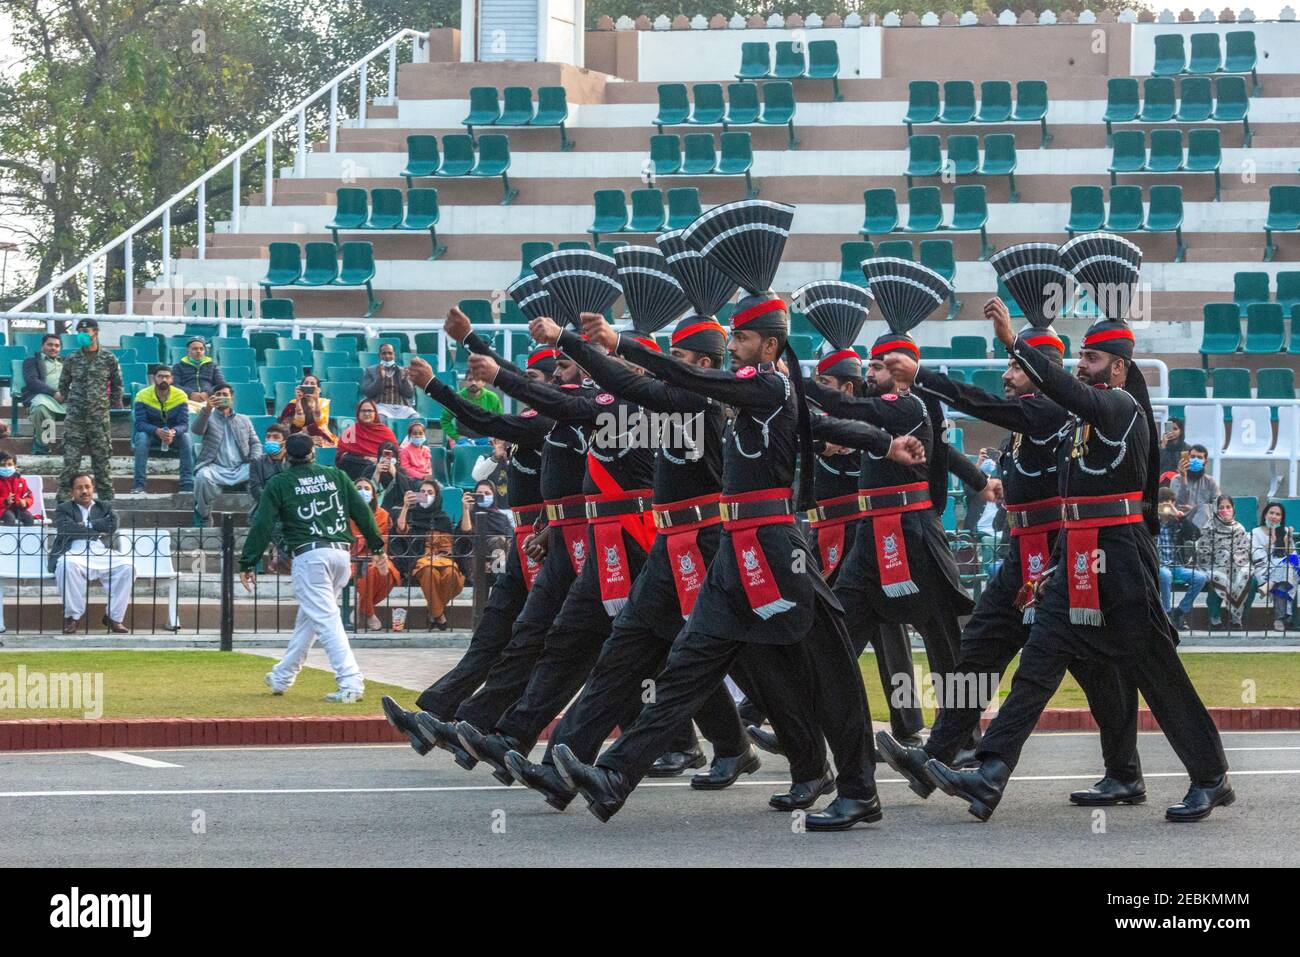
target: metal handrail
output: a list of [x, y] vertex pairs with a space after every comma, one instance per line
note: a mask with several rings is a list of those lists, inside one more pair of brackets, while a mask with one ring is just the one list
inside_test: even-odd
[[208, 181], [229, 167], [233, 167], [232, 231], [239, 232], [240, 183], [239, 160], [243, 155], [264, 141], [267, 145], [266, 158], [265, 205], [272, 205], [274, 170], [272, 135], [294, 117], [298, 122], [298, 140], [295, 152], [295, 172], [298, 177], [305, 177], [306, 135], [306, 109], [329, 93], [329, 152], [335, 152], [337, 142], [337, 92], [339, 84], [354, 74], [358, 75], [360, 90], [358, 120], [362, 129], [366, 119], [366, 83], [368, 63], [383, 52], [388, 51], [389, 96], [396, 98], [397, 45], [405, 40], [411, 39], [412, 49], [427, 42], [428, 33], [405, 28], [395, 34], [298, 103], [211, 168], [158, 206], [112, 240], [90, 254], [4, 313], [6, 317], [13, 318], [44, 297], [47, 312], [54, 312], [53, 299], [55, 291], [72, 277], [84, 272], [87, 280], [87, 304], [94, 313], [94, 263], [125, 243], [126, 313], [134, 315], [132, 240], [135, 235], [161, 216], [163, 221], [162, 264], [164, 277], [170, 274], [170, 212], [178, 202], [196, 192], [199, 206], [198, 259], [205, 259], [205, 186]]

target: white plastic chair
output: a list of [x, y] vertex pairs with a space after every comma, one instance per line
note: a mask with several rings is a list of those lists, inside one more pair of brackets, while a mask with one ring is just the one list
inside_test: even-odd
[[42, 526], [15, 527], [0, 527], [0, 632], [5, 631], [4, 610], [4, 582], [38, 581], [43, 580], [53, 581], [53, 576], [46, 566], [47, 530]]
[[119, 529], [115, 541], [115, 549], [123, 554], [131, 563], [134, 569], [136, 581], [162, 581], [168, 584], [168, 628], [173, 631], [179, 630], [178, 607], [178, 588], [179, 576], [172, 559], [171, 536], [167, 530], [155, 528]]
[[1235, 459], [1263, 459], [1267, 457], [1273, 444], [1273, 432], [1269, 406], [1232, 406], [1232, 431], [1228, 446], [1221, 454], [1222, 458]]

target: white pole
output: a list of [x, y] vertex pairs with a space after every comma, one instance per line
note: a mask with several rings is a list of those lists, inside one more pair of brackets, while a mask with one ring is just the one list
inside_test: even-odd
[[395, 105], [396, 101], [397, 59], [397, 43], [395, 42], [390, 47], [388, 53], [388, 96], [391, 103]]
[[86, 264], [86, 290], [87, 312], [91, 314], [96, 313], [96, 305], [94, 285], [94, 261], [92, 260]]
[[362, 63], [359, 72], [359, 128], [364, 129], [366, 125], [367, 111], [367, 85], [368, 63]]
[[197, 231], [198, 235], [197, 258], [201, 261], [206, 258], [206, 213], [205, 209], [206, 203], [206, 181], [199, 184], [196, 200], [197, 204]]
[[268, 133], [266, 137], [264, 203], [266, 207], [272, 206], [273, 200], [274, 162], [273, 157], [273, 143], [272, 134]]
[[127, 315], [134, 315], [133, 260], [133, 235], [129, 235], [125, 241], [124, 250], [124, 293], [125, 311]]
[[329, 140], [329, 150], [332, 154], [337, 148], [337, 133], [338, 89], [337, 82], [330, 87], [329, 114], [329, 128], [328, 132]]
[[306, 177], [306, 133], [305, 106], [298, 113], [297, 138], [297, 151], [295, 157], [295, 173], [298, 178]]
[[232, 197], [231, 220], [231, 231], [236, 234], [240, 232], [241, 194], [241, 172], [240, 157], [237, 156], [232, 165]]
[[161, 256], [164, 281], [170, 279], [171, 273], [170, 250], [170, 232], [171, 208], [167, 207], [163, 212], [162, 219]]

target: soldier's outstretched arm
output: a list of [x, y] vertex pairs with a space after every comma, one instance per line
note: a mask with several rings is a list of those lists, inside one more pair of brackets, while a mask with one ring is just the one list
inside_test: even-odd
[[709, 404], [709, 398], [654, 377], [640, 374], [598, 350], [573, 331], [565, 329], [560, 336], [559, 344], [565, 353], [575, 358], [578, 363], [597, 383], [610, 392], [642, 407], [657, 412], [702, 412]]
[[618, 354], [643, 367], [659, 378], [683, 388], [726, 404], [753, 409], [770, 409], [784, 402], [789, 386], [788, 377], [774, 372], [760, 372], [753, 366], [734, 373], [728, 370], [702, 369], [665, 354], [647, 348], [630, 336], [620, 334], [617, 343]]

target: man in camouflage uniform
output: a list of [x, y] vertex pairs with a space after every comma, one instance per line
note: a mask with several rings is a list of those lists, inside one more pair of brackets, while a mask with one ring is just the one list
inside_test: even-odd
[[97, 320], [86, 318], [76, 324], [81, 348], [65, 360], [58, 390], [66, 399], [67, 415], [65, 420], [64, 463], [59, 479], [58, 502], [70, 499], [72, 477], [80, 471], [83, 453], [90, 456], [98, 500], [106, 502], [114, 497], [110, 467], [111, 446], [110, 409], [123, 405], [123, 380], [117, 359], [109, 350], [99, 348]]

